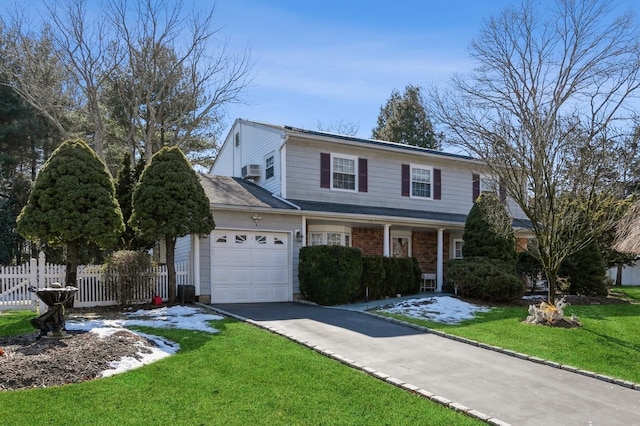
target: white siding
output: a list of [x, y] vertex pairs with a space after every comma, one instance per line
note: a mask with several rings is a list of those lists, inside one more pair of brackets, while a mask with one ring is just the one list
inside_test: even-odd
[[177, 239], [175, 249], [175, 262], [177, 263], [187, 261], [189, 261], [191, 253], [190, 254], [191, 244], [191, 235], [186, 235], [188, 236], [181, 237]]
[[[467, 214], [472, 206], [472, 180], [473, 170], [464, 162], [447, 159], [420, 157], [419, 154], [389, 152], [372, 149], [366, 150], [358, 147], [320, 144], [307, 141], [301, 142], [290, 139], [287, 145], [287, 197], [291, 199], [318, 200], [329, 202], [397, 208], [402, 208], [461, 214]], [[333, 190], [320, 187], [320, 152], [330, 152], [366, 158], [368, 162], [368, 188], [367, 192]], [[426, 200], [402, 196], [402, 187], [401, 176], [402, 164], [419, 164], [440, 169], [442, 182], [442, 200]]]
[[[287, 198], [361, 205], [411, 209], [456, 214], [468, 214], [473, 204], [473, 174], [479, 173], [478, 166], [471, 162], [443, 158], [422, 156], [418, 153], [400, 153], [335, 144], [325, 144], [307, 141], [300, 141], [292, 138], [288, 141], [286, 153], [287, 173], [286, 178], [287, 186], [286, 190]], [[367, 159], [368, 169], [368, 185], [367, 192], [333, 190], [320, 187], [320, 152], [353, 156]], [[429, 200], [402, 196], [402, 185], [401, 176], [403, 164], [423, 165], [441, 170], [441, 200]], [[508, 208], [513, 217], [524, 218], [523, 213], [513, 201], [509, 199]]]
[[[622, 280], [621, 284], [624, 285], [636, 286], [640, 286], [640, 264], [636, 264], [635, 266], [629, 267], [627, 266], [623, 267], [622, 276]], [[607, 271], [607, 276], [615, 283], [617, 275], [617, 268], [612, 268]]]
[[[281, 168], [280, 149], [284, 143], [285, 131], [268, 126], [241, 120], [237, 120], [224, 142], [219, 154], [210, 170], [211, 174], [226, 176], [242, 177], [242, 167], [252, 164], [257, 164], [260, 168], [260, 177], [254, 181], [270, 191], [279, 195], [281, 186], [280, 175]], [[270, 156], [274, 156], [274, 177], [267, 180], [265, 178], [265, 169], [266, 159]], [[236, 146], [236, 135], [238, 135], [238, 146]]]

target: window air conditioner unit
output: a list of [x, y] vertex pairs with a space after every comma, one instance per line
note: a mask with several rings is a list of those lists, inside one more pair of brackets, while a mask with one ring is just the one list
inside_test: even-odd
[[242, 177], [251, 179], [260, 177], [260, 166], [257, 164], [248, 164], [250, 165], [243, 166], [242, 169]]

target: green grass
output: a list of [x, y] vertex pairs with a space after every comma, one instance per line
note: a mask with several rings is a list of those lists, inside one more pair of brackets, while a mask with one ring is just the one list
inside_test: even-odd
[[640, 301], [640, 287], [625, 287], [613, 290], [623, 292], [628, 298], [638, 304], [602, 305], [578, 305], [565, 308], [565, 316], [576, 315], [580, 320], [583, 327], [570, 329], [556, 328], [521, 323], [528, 314], [526, 307], [504, 307], [492, 308], [490, 312], [478, 313], [474, 320], [468, 320], [456, 325], [450, 325], [380, 312], [380, 314], [389, 316], [437, 330], [499, 347], [621, 379], [640, 383]]
[[[306, 425], [394, 425], [399, 424], [458, 425], [477, 424], [481, 422], [378, 380], [281, 337], [237, 321], [227, 320], [213, 323], [222, 332], [214, 335], [194, 331], [142, 329], [180, 343], [181, 349], [176, 355], [121, 375], [82, 383], [50, 388], [0, 392], [1, 425], [43, 424], [102, 425]], [[33, 331], [27, 320], [34, 315], [30, 312], [0, 313], [0, 334], [19, 334]]]

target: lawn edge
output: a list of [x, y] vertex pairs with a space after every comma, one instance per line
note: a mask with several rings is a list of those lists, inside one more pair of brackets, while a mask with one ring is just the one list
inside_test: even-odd
[[363, 311], [364, 314], [390, 322], [407, 326], [417, 330], [436, 335], [452, 340], [489, 350], [490, 350], [521, 359], [578, 374], [630, 389], [640, 391], [640, 383], [633, 382], [582, 369], [569, 365], [563, 364], [537, 357], [481, 342], [447, 333], [439, 330], [435, 330], [421, 325], [415, 324], [395, 318], [382, 315], [373, 312]]

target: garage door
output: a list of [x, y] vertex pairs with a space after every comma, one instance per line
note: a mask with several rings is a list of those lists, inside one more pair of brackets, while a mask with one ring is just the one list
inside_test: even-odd
[[219, 303], [279, 302], [290, 300], [289, 277], [289, 235], [285, 233], [246, 231], [214, 231], [212, 242], [212, 302]]

